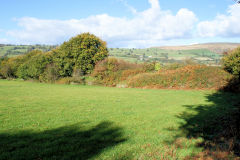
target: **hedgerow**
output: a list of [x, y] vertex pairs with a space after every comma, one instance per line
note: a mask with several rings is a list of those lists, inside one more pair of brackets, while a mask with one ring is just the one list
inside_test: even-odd
[[106, 59], [98, 63], [97, 64], [92, 74], [92, 75], [95, 79], [95, 83], [98, 84], [100, 84], [108, 86], [115, 86], [121, 81], [125, 80], [131, 75], [133, 75], [144, 71], [144, 65], [127, 62], [119, 59], [113, 58], [106, 58]]
[[152, 73], [147, 73], [139, 74], [129, 79], [127, 83], [129, 87], [151, 88], [167, 88], [198, 89], [202, 89], [206, 88], [211, 89], [218, 89], [224, 86], [227, 82], [227, 80], [231, 78], [231, 75], [221, 69], [221, 68], [217, 67], [213, 67], [201, 65], [187, 65], [173, 70], [171, 69], [165, 69], [158, 71], [160, 72]]

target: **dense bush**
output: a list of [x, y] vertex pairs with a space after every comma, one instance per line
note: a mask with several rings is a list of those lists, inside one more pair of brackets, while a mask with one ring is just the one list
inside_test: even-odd
[[155, 71], [155, 64], [157, 63], [153, 62], [151, 63], [145, 63], [143, 64], [143, 68], [145, 72], [150, 72]]
[[113, 58], [107, 58], [97, 64], [92, 75], [95, 79], [95, 83], [110, 86], [116, 86], [119, 84], [126, 84], [130, 87], [151, 88], [159, 88], [192, 89], [219, 89], [223, 87], [228, 81], [232, 76], [223, 70], [219, 67], [214, 67], [202, 65], [192, 64], [172, 64], [164, 66], [157, 67], [159, 71], [156, 72], [156, 63], [152, 63], [136, 64]]
[[230, 53], [226, 53], [226, 55], [223, 59], [223, 66], [225, 70], [233, 75], [233, 78], [229, 80], [227, 85], [222, 88], [225, 91], [236, 92], [240, 92], [240, 47], [234, 50], [229, 52]]
[[223, 59], [224, 69], [230, 73], [238, 77], [239, 79], [240, 77], [240, 47], [232, 51], [226, 56]]
[[83, 33], [71, 39], [67, 42], [65, 42], [57, 48], [44, 54], [42, 51], [36, 50], [31, 51], [24, 55], [10, 58], [1, 59], [0, 64], [0, 76], [4, 78], [14, 78], [31, 79], [38, 80], [42, 82], [55, 82], [57, 79], [65, 77], [73, 77], [70, 81], [77, 82], [83, 81], [82, 80], [81, 76], [91, 72], [97, 62], [102, 60], [108, 56], [108, 51], [106, 47], [106, 43], [97, 37], [91, 34], [87, 33]]
[[192, 88], [190, 89], [197, 88], [199, 89], [204, 88], [210, 88], [215, 89], [220, 88], [226, 84], [228, 79], [231, 77], [229, 74], [217, 67], [212, 67], [201, 65], [188, 65], [175, 69], [165, 69], [158, 71], [160, 72], [152, 73], [147, 73], [139, 74], [133, 77], [128, 80], [128, 86], [133, 87], [159, 88], [181, 88], [185, 89]]
[[38, 50], [35, 50], [30, 52], [22, 58], [24, 59], [22, 64], [18, 67], [17, 74], [18, 77], [24, 79], [35, 79], [39, 80], [40, 77], [42, 77], [47, 65], [53, 62], [51, 56]]
[[0, 62], [0, 75], [2, 78], [6, 78], [14, 76], [13, 75], [13, 71], [11, 67], [10, 63], [9, 63], [7, 58], [2, 58]]
[[139, 68], [133, 69], [124, 70], [121, 75], [121, 79], [122, 81], [126, 80], [131, 77], [141, 73], [145, 73], [146, 71], [145, 70], [141, 68], [141, 65]]
[[63, 77], [67, 77], [72, 75], [74, 68], [80, 69], [81, 71], [84, 75], [92, 72], [96, 63], [99, 61], [103, 60], [104, 58], [108, 56], [108, 51], [106, 46], [106, 42], [103, 41], [97, 37], [91, 34], [87, 33], [84, 33], [72, 38], [67, 42], [64, 42], [60, 47], [53, 51], [54, 59], [55, 64], [58, 66], [60, 75]]
[[[122, 79], [123, 81], [122, 74], [123, 74], [125, 78], [123, 79], [126, 79], [126, 75], [129, 76], [131, 75], [129, 74], [133, 74], [138, 73], [134, 70], [143, 70], [143, 65], [136, 64], [124, 61], [119, 59], [113, 58], [106, 58], [106, 59], [98, 63], [97, 64], [92, 74], [92, 76], [96, 79], [95, 83], [111, 86], [116, 86]], [[127, 72], [129, 73], [126, 73]]]
[[56, 81], [60, 77], [58, 67], [53, 63], [49, 63], [51, 64], [47, 64], [43, 73], [39, 76], [39, 80], [42, 82], [48, 82], [52, 83]]
[[18, 57], [9, 58], [5, 58], [1, 60], [0, 67], [0, 75], [4, 78], [16, 78], [17, 76], [17, 72], [18, 68], [21, 64], [23, 60], [23, 57], [22, 56], [18, 56]]

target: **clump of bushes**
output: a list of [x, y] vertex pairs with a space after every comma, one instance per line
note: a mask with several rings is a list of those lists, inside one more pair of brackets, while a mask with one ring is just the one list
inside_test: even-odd
[[35, 79], [39, 80], [41, 76], [42, 78], [46, 69], [46, 66], [52, 63], [52, 58], [50, 55], [46, 54], [41, 51], [37, 50], [33, 50], [26, 55], [22, 57], [22, 61], [17, 70], [17, 76], [18, 78], [27, 79]]
[[223, 59], [223, 68], [228, 72], [234, 76], [229, 80], [227, 85], [222, 88], [222, 90], [227, 91], [236, 92], [240, 92], [240, 47], [234, 50], [229, 52]]
[[141, 70], [143, 70], [143, 66], [139, 64], [136, 64], [124, 61], [119, 59], [113, 58], [106, 58], [105, 60], [101, 61], [98, 63], [97, 64], [92, 74], [92, 75], [95, 79], [95, 83], [98, 84], [100, 84], [108, 86], [115, 86], [121, 81], [127, 79], [127, 77], [128, 77], [133, 74], [137, 74]]
[[150, 63], [146, 63], [140, 64], [128, 62], [120, 59], [112, 58], [107, 58], [104, 60], [99, 62], [96, 66], [92, 74], [92, 75], [95, 79], [95, 84], [99, 84], [107, 86], [117, 86], [117, 84], [121, 83], [134, 76], [141, 73], [155, 72], [161, 69], [162, 66], [158, 63], [154, 62]]
[[226, 85], [228, 81], [232, 76], [228, 73], [223, 70], [219, 67], [213, 67], [204, 65], [192, 64], [172, 64], [165, 66], [161, 66], [157, 63], [152, 63], [136, 64], [128, 62], [114, 58], [107, 58], [97, 64], [92, 74], [95, 79], [95, 84], [99, 84], [109, 86], [116, 86], [119, 84], [125, 84], [129, 87], [138, 88], [164, 88], [187, 89], [218, 89]]
[[18, 68], [23, 62], [23, 56], [17, 56], [19, 57], [6, 58], [6, 57], [1, 59], [0, 64], [0, 74], [2, 77], [3, 78], [11, 79], [13, 78], [17, 78], [17, 74]]
[[154, 73], [147, 73], [139, 74], [129, 79], [128, 80], [128, 86], [130, 87], [151, 88], [172, 88], [193, 89], [201, 89], [205, 88], [212, 89], [216, 89], [220, 88], [226, 84], [228, 79], [232, 76], [221, 69], [221, 68], [217, 67], [213, 67], [202, 65], [187, 65], [176, 69], [163, 69], [158, 72]]
[[[24, 55], [11, 58], [4, 58], [0, 60], [0, 76], [3, 78], [20, 78], [26, 80], [32, 79], [33, 80], [37, 80], [41, 82], [54, 82], [62, 78], [68, 79], [74, 83], [82, 83], [83, 79], [82, 76], [91, 73], [95, 66], [97, 62], [102, 60], [108, 56], [108, 51], [105, 42], [100, 39], [92, 34], [88, 33], [84, 33], [72, 38], [68, 42], [64, 42], [62, 45], [55, 49], [46, 53], [41, 52], [43, 51], [35, 50], [31, 51]], [[78, 70], [78, 74], [76, 74]], [[72, 78], [65, 78], [70, 77]]]
[[240, 78], [240, 47], [230, 52], [229, 53], [228, 55], [223, 58], [223, 61], [224, 69], [228, 72], [239, 78]]

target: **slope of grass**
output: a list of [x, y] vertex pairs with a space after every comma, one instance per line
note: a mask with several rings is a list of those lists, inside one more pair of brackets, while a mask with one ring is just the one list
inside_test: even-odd
[[[189, 121], [181, 117], [183, 112], [193, 116], [198, 114], [198, 110], [188, 110], [189, 106], [208, 106], [203, 109], [211, 108], [214, 102], [205, 98], [213, 93], [213, 91], [193, 91], [161, 90], [125, 89], [93, 86], [57, 85], [46, 84], [17, 81], [12, 81], [0, 80], [0, 159], [127, 159], [140, 158], [144, 159], [165, 158], [167, 159], [182, 158], [202, 151], [203, 147], [198, 147], [195, 145], [205, 139], [199, 135], [192, 138], [186, 138], [187, 134], [180, 129]], [[234, 97], [234, 95], [224, 94], [225, 97]], [[226, 108], [232, 103], [224, 102]], [[176, 141], [175, 137], [181, 137]], [[204, 116], [209, 116], [206, 112]], [[168, 143], [174, 141], [174, 143]]]

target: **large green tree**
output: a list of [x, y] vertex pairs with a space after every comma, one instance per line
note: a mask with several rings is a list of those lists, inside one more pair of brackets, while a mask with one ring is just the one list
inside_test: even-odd
[[59, 72], [62, 77], [71, 76], [74, 70], [79, 70], [82, 74], [86, 74], [91, 73], [94, 68], [95, 64], [99, 61], [103, 60], [104, 58], [108, 56], [108, 52], [107, 48], [106, 43], [99, 38], [92, 34], [88, 33], [84, 33], [72, 38], [69, 41], [65, 42], [60, 46], [56, 49], [51, 52], [53, 52], [54, 60], [55, 64], [59, 67]]

